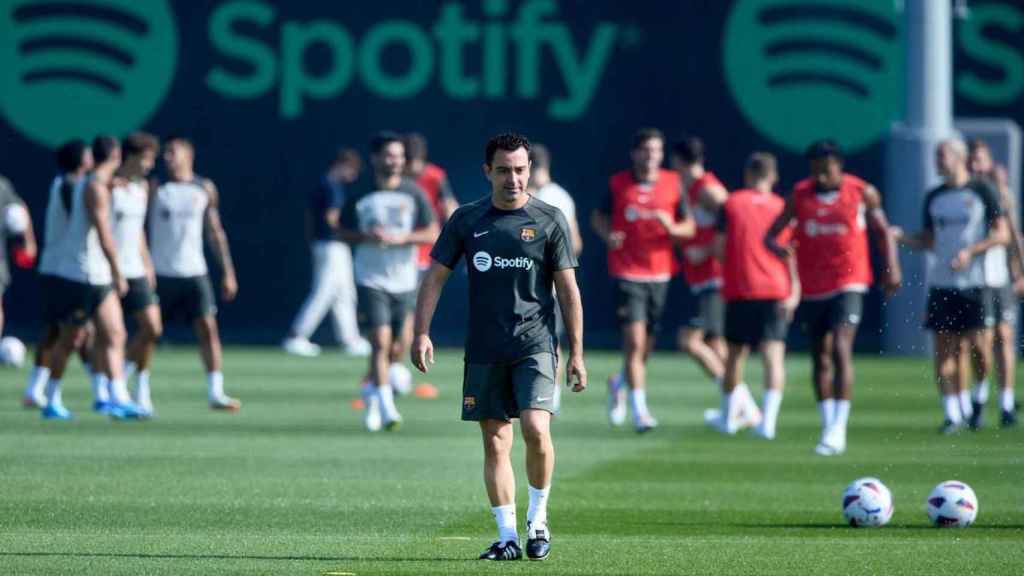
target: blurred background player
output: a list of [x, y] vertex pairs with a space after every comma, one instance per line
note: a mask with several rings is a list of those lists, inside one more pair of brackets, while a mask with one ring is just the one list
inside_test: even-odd
[[168, 322], [180, 315], [191, 325], [199, 341], [201, 357], [207, 372], [209, 406], [215, 410], [238, 411], [241, 403], [224, 392], [222, 366], [222, 348], [216, 316], [217, 308], [203, 249], [204, 230], [222, 269], [221, 297], [226, 301], [232, 301], [239, 290], [226, 234], [221, 224], [218, 191], [212, 181], [194, 173], [194, 148], [190, 141], [179, 136], [167, 140], [163, 154], [169, 179], [156, 189], [151, 198], [148, 225], [152, 261], [157, 278], [157, 294], [163, 319]]
[[329, 311], [335, 336], [346, 354], [354, 356], [367, 356], [370, 351], [370, 344], [360, 336], [356, 316], [356, 290], [353, 278], [351, 248], [337, 237], [340, 217], [346, 198], [346, 188], [358, 179], [362, 166], [362, 160], [356, 150], [345, 148], [339, 151], [318, 185], [309, 198], [307, 209], [307, 232], [311, 239], [313, 273], [311, 290], [297, 315], [282, 347], [291, 354], [308, 357], [318, 356], [321, 348], [308, 340]]
[[[544, 144], [533, 142], [530, 148], [531, 172], [527, 191], [534, 197], [559, 209], [565, 218], [569, 228], [571, 243], [574, 255], [578, 258], [583, 248], [583, 242], [579, 227], [574, 199], [562, 186], [553, 181], [551, 175], [551, 157], [548, 149]], [[555, 306], [556, 333], [558, 340], [555, 357], [561, 358], [561, 343], [565, 335], [565, 326], [560, 307]], [[554, 393], [554, 414], [560, 412], [561, 387], [556, 385]], [[560, 362], [555, 382], [561, 382], [562, 367]]]
[[[680, 349], [690, 355], [715, 382], [716, 389], [720, 389], [723, 376], [726, 347], [724, 336], [724, 303], [721, 297], [721, 263], [714, 251], [718, 214], [728, 197], [727, 189], [716, 176], [705, 168], [705, 153], [703, 140], [690, 136], [672, 145], [672, 166], [680, 175], [689, 212], [693, 217], [696, 228], [694, 237], [680, 242], [682, 250], [682, 270], [692, 297], [686, 325], [680, 328], [677, 335], [677, 344]], [[759, 410], [746, 384], [742, 382], [736, 387], [736, 397], [741, 411], [749, 414], [745, 421], [756, 425], [760, 420]], [[716, 417], [716, 412], [706, 412], [705, 418]]]
[[63, 203], [66, 199], [67, 225], [56, 256], [53, 289], [49, 295], [52, 317], [60, 326], [60, 334], [52, 352], [49, 365], [51, 374], [45, 388], [46, 404], [42, 414], [45, 419], [69, 420], [73, 415], [62, 403], [61, 381], [70, 354], [82, 341], [85, 323], [92, 317], [96, 326], [96, 353], [93, 357], [93, 371], [104, 373], [109, 380], [109, 405], [103, 410], [118, 418], [133, 418], [139, 415], [129, 397], [123, 374], [125, 331], [119, 297], [127, 293], [127, 284], [120, 269], [110, 219], [110, 182], [121, 161], [121, 149], [118, 140], [108, 136], [99, 136], [92, 143], [92, 154], [95, 161], [95, 169], [71, 190], [71, 195], [58, 198]]
[[[766, 234], [783, 210], [784, 201], [772, 192], [778, 179], [776, 161], [771, 154], [760, 152], [750, 156], [745, 169], [746, 188], [732, 192], [719, 214], [717, 248], [723, 263], [723, 296], [726, 302], [725, 335], [728, 346], [719, 419], [707, 422], [719, 431], [731, 435], [741, 428], [743, 419], [735, 389], [743, 379], [743, 369], [751, 348], [759, 345], [764, 366], [763, 419], [754, 429], [755, 434], [769, 440], [774, 439], [785, 380], [785, 340], [789, 324], [800, 297], [800, 284], [792, 257], [787, 254], [779, 255], [769, 250], [764, 241]], [[788, 229], [778, 239], [780, 245], [788, 242]]]
[[372, 432], [383, 428], [391, 430], [400, 425], [402, 419], [394, 404], [394, 393], [390, 381], [390, 365], [400, 362], [408, 343], [404, 337], [412, 331], [406, 327], [411, 320], [418, 283], [416, 256], [417, 244], [432, 244], [439, 233], [431, 207], [417, 184], [404, 176], [405, 152], [401, 138], [393, 132], [381, 132], [371, 142], [372, 185], [346, 202], [342, 215], [340, 237], [354, 244], [354, 271], [358, 294], [359, 320], [369, 337], [372, 349], [369, 363], [368, 386], [364, 385], [365, 425]]
[[812, 377], [821, 420], [822, 434], [815, 451], [821, 455], [835, 455], [845, 453], [848, 421], [854, 381], [853, 345], [863, 312], [863, 297], [873, 282], [867, 228], [872, 228], [884, 259], [882, 285], [888, 297], [900, 287], [901, 276], [896, 243], [891, 234], [878, 189], [858, 177], [844, 171], [841, 150], [832, 140], [821, 140], [809, 146], [805, 154], [811, 175], [796, 184], [780, 216], [769, 230], [764, 240], [770, 250], [784, 257], [789, 252], [774, 241], [785, 228], [794, 227], [795, 254], [802, 293], [800, 316], [811, 342], [812, 356]]
[[133, 400], [144, 417], [153, 416], [153, 408], [150, 390], [150, 362], [157, 342], [162, 332], [162, 321], [155, 291], [155, 274], [145, 235], [145, 224], [150, 193], [149, 174], [154, 167], [159, 150], [159, 140], [153, 135], [143, 132], [137, 132], [128, 136], [123, 142], [124, 156], [121, 166], [115, 174], [112, 198], [113, 229], [121, 270], [128, 284], [128, 292], [120, 299], [124, 315], [134, 318], [136, 329], [126, 349], [126, 379], [130, 382], [134, 378], [136, 382]]
[[[67, 227], [71, 202], [75, 189], [93, 168], [92, 150], [83, 139], [73, 139], [60, 146], [55, 154], [59, 172], [51, 183], [44, 218], [43, 246], [40, 254], [38, 268], [42, 314], [44, 324], [35, 351], [35, 363], [29, 374], [25, 391], [22, 397], [22, 405], [27, 408], [45, 408], [46, 402], [43, 391], [50, 377], [50, 356], [59, 336], [60, 328], [54, 309], [55, 301], [56, 268], [62, 249], [62, 243]], [[94, 388], [95, 403], [101, 407], [107, 404], [107, 389], [98, 390]], [[78, 347], [78, 351], [92, 350], [91, 336], [87, 335]], [[91, 363], [87, 356], [82, 356], [83, 363], [92, 378]]]
[[934, 333], [935, 372], [945, 417], [940, 432], [948, 434], [958, 432], [971, 416], [971, 400], [968, 391], [960, 389], [960, 350], [964, 342], [970, 346], [976, 383], [987, 380], [992, 354], [992, 328], [995, 323], [991, 286], [1001, 285], [1007, 272], [1005, 247], [1010, 241], [1009, 227], [995, 190], [983, 181], [972, 180], [967, 164], [967, 147], [960, 139], [948, 139], [939, 144], [936, 151], [937, 170], [944, 183], [928, 192], [923, 211], [923, 230], [914, 235], [905, 235], [901, 229], [894, 229], [897, 239], [907, 246], [932, 252], [927, 276], [929, 287], [925, 327]]
[[2, 333], [4, 321], [3, 308], [3, 295], [11, 281], [11, 277], [7, 257], [7, 244], [13, 244], [12, 256], [16, 265], [21, 268], [31, 268], [36, 258], [37, 248], [35, 236], [29, 211], [22, 199], [18, 196], [9, 180], [0, 175], [0, 214], [3, 218], [0, 222], [0, 240], [3, 244], [0, 248], [0, 333]]
[[[996, 190], [1002, 208], [1006, 216], [1012, 240], [1007, 251], [1008, 281], [1000, 286], [994, 286], [993, 300], [995, 321], [994, 342], [994, 357], [999, 380], [1000, 396], [1001, 426], [1011, 426], [1016, 424], [1016, 407], [1014, 389], [1017, 357], [1016, 338], [1019, 311], [1017, 298], [1024, 293], [1024, 254], [1019, 217], [1019, 207], [1010, 188], [1006, 168], [995, 163], [990, 148], [984, 140], [976, 139], [969, 143], [969, 168], [974, 178], [984, 181]], [[975, 385], [972, 396], [972, 416], [968, 423], [975, 430], [983, 425], [984, 407], [989, 397], [989, 384], [987, 380], [983, 380]], [[965, 346], [961, 353], [961, 379], [969, 375], [969, 351]]]
[[669, 281], [674, 272], [673, 245], [676, 240], [692, 237], [696, 231], [693, 220], [688, 217], [682, 197], [680, 179], [676, 173], [661, 168], [664, 157], [664, 138], [658, 129], [642, 128], [634, 134], [631, 150], [632, 167], [610, 177], [608, 196], [592, 214], [592, 228], [608, 247], [608, 268], [615, 285], [617, 316], [622, 330], [624, 361], [623, 372], [609, 378], [609, 419], [613, 426], [623, 425], [626, 416], [624, 379], [627, 386], [637, 432], [645, 432], [657, 426], [657, 422], [650, 413], [646, 400], [646, 360], [652, 350], [665, 303]]

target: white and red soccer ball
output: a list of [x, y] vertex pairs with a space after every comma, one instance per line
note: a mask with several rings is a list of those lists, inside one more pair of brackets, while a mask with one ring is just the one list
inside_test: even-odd
[[842, 505], [843, 516], [846, 522], [854, 527], [879, 527], [888, 523], [892, 517], [894, 510], [893, 499], [890, 491], [878, 478], [870, 477], [865, 477], [853, 481], [846, 489], [843, 494]]
[[977, 497], [971, 487], [962, 481], [950, 480], [941, 483], [935, 487], [929, 495], [927, 501], [927, 513], [932, 524], [939, 527], [952, 527], [965, 528], [971, 525], [976, 519], [979, 507]]

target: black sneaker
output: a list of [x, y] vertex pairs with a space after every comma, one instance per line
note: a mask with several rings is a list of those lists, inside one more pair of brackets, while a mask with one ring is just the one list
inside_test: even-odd
[[971, 430], [978, 430], [982, 428], [983, 424], [983, 418], [984, 404], [972, 400], [972, 407], [973, 411], [972, 414], [968, 420], [968, 425]]
[[550, 534], [546, 524], [542, 524], [535, 530], [529, 522], [527, 525], [527, 542], [526, 553], [528, 559], [537, 561], [544, 560], [548, 557], [550, 549]]
[[939, 429], [940, 434], [949, 435], [959, 434], [963, 428], [963, 423], [954, 423], [948, 419], [943, 422]]
[[1001, 414], [1000, 424], [1002, 428], [1006, 428], [1015, 427], [1017, 424], [1017, 410], [1009, 411], [1004, 410]]
[[504, 542], [504, 543], [496, 541], [486, 550], [479, 556], [479, 559], [496, 561], [519, 560], [522, 558], [522, 550], [517, 542], [513, 541]]

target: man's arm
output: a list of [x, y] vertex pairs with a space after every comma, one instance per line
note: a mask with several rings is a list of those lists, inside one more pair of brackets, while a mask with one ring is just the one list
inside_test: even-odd
[[205, 216], [205, 224], [208, 240], [212, 245], [214, 254], [218, 260], [222, 270], [222, 295], [225, 301], [232, 301], [237, 293], [238, 289], [236, 273], [230, 251], [227, 236], [222, 224], [219, 212], [219, 192], [211, 180], [203, 180], [203, 185], [209, 195], [209, 201]]
[[445, 223], [460, 206], [458, 201], [454, 194], [447, 176], [444, 176], [440, 183], [439, 190], [444, 221]]
[[429, 368], [428, 364], [434, 364], [433, 345], [429, 335], [430, 325], [443, 287], [452, 270], [434, 260], [423, 279], [419, 289], [414, 316], [414, 341], [410, 350], [412, 363], [419, 370], [424, 373], [428, 372]]
[[88, 218], [97, 231], [100, 247], [110, 266], [113, 284], [119, 295], [124, 295], [127, 291], [127, 284], [120, 269], [116, 249], [116, 245], [110, 225], [109, 218], [110, 207], [109, 202], [109, 196], [107, 190], [94, 180], [88, 184], [85, 200]]
[[693, 218], [688, 215], [679, 220], [675, 220], [668, 214], [662, 211], [655, 211], [655, 217], [673, 239], [685, 239], [693, 237], [696, 232], [696, 224]]
[[414, 244], [432, 244], [436, 241], [439, 234], [439, 228], [436, 222], [432, 222], [424, 227], [420, 227], [405, 235], [391, 236], [384, 242], [387, 244], [395, 245]]
[[955, 270], [960, 270], [968, 266], [971, 261], [974, 258], [984, 253], [991, 248], [1000, 245], [1007, 245], [1010, 241], [1010, 236], [1009, 227], [1005, 216], [998, 216], [991, 226], [988, 235], [983, 239], [978, 242], [971, 245], [960, 251], [954, 258], [951, 267]]
[[794, 313], [800, 302], [802, 291], [795, 256], [791, 255], [787, 255], [784, 259], [787, 266], [791, 284], [791, 291], [789, 296], [781, 302], [784, 313], [788, 321], [792, 320]]
[[572, 217], [568, 222], [570, 229], [571, 240], [574, 253], [577, 257], [581, 254], [583, 249], [583, 241], [581, 233], [580, 234], [579, 224], [575, 217]]
[[792, 253], [792, 248], [788, 246], [783, 246], [778, 243], [778, 235], [791, 224], [795, 216], [795, 209], [792, 195], [786, 198], [783, 210], [775, 220], [767, 232], [763, 241], [766, 248], [775, 255], [781, 258], [788, 258]]
[[728, 191], [722, 186], [717, 184], [703, 186], [698, 192], [698, 201], [704, 209], [713, 214], [717, 213], [725, 203], [728, 197]]
[[554, 271], [554, 278], [555, 288], [569, 340], [570, 354], [567, 369], [567, 384], [573, 386], [573, 391], [578, 392], [583, 391], [587, 386], [587, 374], [583, 357], [583, 313], [581, 297], [575, 276], [575, 268], [567, 268]]
[[863, 197], [866, 209], [869, 227], [875, 231], [880, 251], [882, 252], [885, 263], [884, 269], [883, 288], [887, 296], [891, 296], [901, 287], [902, 275], [898, 255], [897, 243], [891, 229], [882, 205], [880, 193], [874, 186], [868, 185], [863, 192]]

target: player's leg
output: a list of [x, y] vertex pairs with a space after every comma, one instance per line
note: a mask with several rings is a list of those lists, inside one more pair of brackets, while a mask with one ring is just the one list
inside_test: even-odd
[[26, 408], [45, 408], [45, 398], [43, 391], [46, 384], [50, 377], [51, 371], [49, 365], [51, 353], [59, 335], [59, 325], [47, 321], [40, 335], [35, 352], [33, 367], [29, 374], [24, 392], [22, 396], [22, 405]]
[[945, 420], [941, 429], [942, 433], [953, 433], [958, 431], [963, 424], [963, 417], [958, 397], [961, 344], [962, 339], [960, 333], [947, 330], [939, 330], [935, 332], [934, 342], [935, 348], [934, 355], [936, 379], [945, 416]]
[[45, 406], [42, 410], [43, 419], [69, 420], [74, 416], [64, 405], [62, 399], [62, 381], [69, 357], [80, 344], [84, 336], [83, 326], [72, 323], [62, 323], [59, 328], [59, 333], [50, 353], [50, 377], [45, 386]]
[[550, 492], [554, 466], [555, 454], [550, 432], [551, 413], [541, 409], [528, 409], [522, 411], [520, 415], [521, 430], [526, 444], [526, 463], [528, 482], [529, 504], [527, 514], [527, 544], [526, 549], [527, 557], [532, 560], [543, 560], [548, 556], [550, 547], [550, 536], [547, 513], [547, 503]]
[[335, 274], [331, 271], [332, 264], [328, 241], [318, 241], [311, 244], [312, 269], [311, 289], [295, 318], [288, 335], [281, 345], [287, 352], [301, 357], [313, 357], [319, 355], [320, 348], [308, 340], [328, 311], [336, 295]]
[[858, 325], [850, 323], [841, 323], [834, 327], [834, 351], [835, 379], [833, 385], [833, 412], [830, 425], [823, 438], [825, 445], [830, 448], [833, 454], [840, 454], [845, 452], [848, 423], [852, 399], [852, 391], [855, 379], [855, 374], [853, 362], [853, 348]]
[[762, 328], [760, 347], [764, 370], [764, 383], [763, 418], [761, 424], [753, 429], [756, 434], [768, 440], [775, 438], [777, 420], [782, 401], [785, 381], [785, 341], [788, 330], [788, 322], [780, 302], [772, 301], [758, 301], [755, 314]]
[[721, 382], [722, 392], [722, 398], [718, 418], [706, 418], [706, 423], [720, 431], [732, 435], [738, 431], [738, 414], [739, 404], [736, 392], [737, 388], [744, 378], [744, 369], [750, 348], [748, 344], [730, 340], [727, 346], [727, 352], [724, 370], [724, 376]]
[[106, 374], [110, 402], [108, 413], [116, 418], [136, 418], [141, 415], [138, 409], [131, 400], [127, 387], [124, 374], [124, 355], [126, 335], [123, 313], [118, 295], [110, 289], [98, 290], [94, 288], [100, 303], [95, 312], [94, 321], [96, 332], [96, 358], [101, 367], [94, 367], [96, 372]]
[[[1016, 422], [1016, 409], [1014, 385], [1015, 381], [1017, 356], [1016, 351], [1016, 332], [1014, 322], [1010, 321], [1001, 321], [996, 327], [996, 333], [997, 337], [995, 351], [998, 371], [1000, 394], [999, 398], [1001, 417], [1001, 425], [1005, 427], [1013, 426]], [[979, 399], [978, 414], [984, 401]]]
[[136, 378], [136, 385], [134, 399], [137, 405], [148, 415], [153, 415], [153, 407], [150, 389], [150, 366], [157, 343], [162, 335], [163, 325], [159, 306], [154, 303], [134, 312], [137, 332], [133, 337], [128, 356]]
[[[988, 376], [994, 359], [994, 331], [991, 327], [967, 331], [965, 339], [968, 344], [970, 352], [970, 362], [965, 366], [971, 374], [977, 387], [988, 387]], [[962, 409], [966, 405], [969, 410], [963, 411], [965, 418], [974, 429], [981, 426], [980, 415], [980, 410], [977, 417], [974, 413], [972, 399], [970, 393], [970, 388], [961, 386], [958, 395]]]
[[498, 528], [498, 541], [481, 555], [481, 559], [500, 560], [517, 560], [522, 556], [517, 528], [515, 501], [515, 479], [510, 455], [514, 437], [514, 431], [511, 422], [498, 419], [485, 419], [480, 421], [484, 451], [484, 481], [491, 507]]
[[401, 321], [393, 323], [392, 328], [393, 337], [390, 349], [388, 380], [393, 392], [400, 395], [406, 395], [412, 392], [413, 374], [403, 362], [406, 352], [411, 344], [413, 336], [413, 326], [411, 309], [415, 304], [407, 305], [407, 303], [415, 301], [415, 292], [408, 295], [401, 295], [397, 303], [400, 305], [393, 311]]
[[208, 402], [211, 409], [234, 412], [239, 410], [241, 405], [240, 401], [227, 395], [224, 390], [223, 359], [222, 343], [219, 332], [219, 327], [216, 317], [217, 310], [212, 285], [208, 276], [192, 278], [176, 279], [179, 294], [177, 300], [187, 320], [191, 325], [199, 343], [200, 356], [207, 374], [208, 394]]
[[625, 381], [628, 387], [628, 396], [634, 419], [634, 424], [638, 432], [644, 432], [651, 428], [646, 424], [651, 420], [646, 400], [646, 360], [649, 339], [648, 328], [646, 322], [631, 322], [623, 327], [624, 355], [624, 369]]
[[682, 327], [680, 331], [680, 346], [684, 352], [693, 358], [707, 375], [714, 380], [718, 380], [724, 375], [724, 366], [722, 360], [711, 346], [706, 342], [704, 329], [692, 327]]

